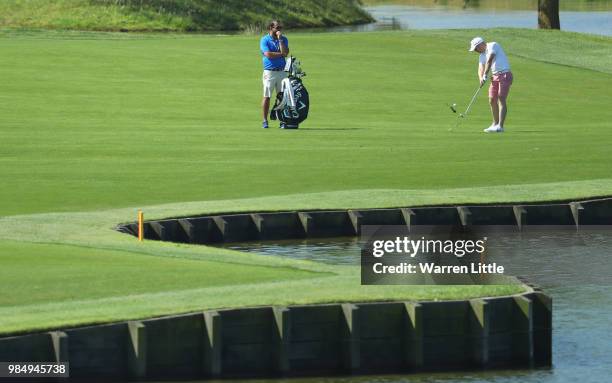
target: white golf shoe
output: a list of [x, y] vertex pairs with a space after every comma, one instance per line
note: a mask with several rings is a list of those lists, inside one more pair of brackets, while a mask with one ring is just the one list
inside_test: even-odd
[[504, 132], [504, 128], [498, 125], [492, 125], [488, 128], [484, 129], [484, 132], [487, 133], [500, 133]]

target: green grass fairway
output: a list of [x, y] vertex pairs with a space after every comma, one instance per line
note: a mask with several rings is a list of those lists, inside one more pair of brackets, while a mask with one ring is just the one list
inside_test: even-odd
[[447, 132], [456, 120], [445, 103], [457, 102], [463, 110], [476, 88], [476, 55], [467, 53], [466, 42], [476, 32], [434, 33], [384, 33], [289, 35], [292, 52], [300, 58], [308, 75], [305, 81], [312, 96], [311, 115], [300, 131], [292, 132], [260, 129], [261, 67], [257, 36], [198, 37], [97, 34], [66, 34], [72, 38], [52, 38], [53, 34], [22, 38], [16, 36], [0, 39], [3, 81], [0, 103], [2, 119], [2, 179], [0, 215], [113, 208], [172, 202], [225, 199], [329, 191], [375, 189], [429, 189], [511, 185], [609, 178], [612, 110], [611, 38], [582, 37], [569, 33], [503, 30], [479, 33], [501, 42], [510, 55], [516, 79], [510, 98], [507, 134], [495, 136], [481, 134], [490, 123], [486, 97], [481, 97], [459, 130]]
[[[382, 299], [443, 299], [505, 294], [520, 291], [518, 286], [460, 287], [360, 286], [358, 267], [324, 265], [203, 247], [145, 241], [141, 244], [111, 229], [118, 223], [135, 220], [137, 208], [143, 208], [147, 219], [204, 213], [295, 209], [381, 207], [447, 203], [554, 200], [612, 194], [610, 147], [612, 143], [612, 39], [560, 32], [504, 29], [483, 31], [390, 32], [346, 34], [293, 34], [287, 31], [292, 51], [302, 61], [311, 98], [311, 115], [298, 131], [260, 128], [261, 68], [257, 36], [139, 35], [74, 32], [0, 32], [2, 86], [0, 92], [0, 179], [0, 333], [143, 317], [218, 307]], [[445, 104], [455, 102], [463, 110], [476, 87], [477, 55], [467, 53], [467, 42], [476, 33], [501, 43], [509, 55], [515, 78], [510, 97], [506, 134], [486, 136], [481, 130], [490, 124], [486, 98], [483, 93], [460, 128], [449, 132], [456, 119]]]

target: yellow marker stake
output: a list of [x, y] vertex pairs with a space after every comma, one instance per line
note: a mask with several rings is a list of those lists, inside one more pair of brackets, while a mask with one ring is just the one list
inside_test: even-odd
[[144, 234], [143, 216], [143, 212], [139, 210], [138, 213], [138, 240], [141, 241], [143, 240]]

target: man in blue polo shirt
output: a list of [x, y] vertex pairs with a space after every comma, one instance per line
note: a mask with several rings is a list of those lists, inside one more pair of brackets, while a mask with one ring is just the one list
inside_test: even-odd
[[289, 52], [288, 39], [282, 35], [282, 26], [279, 21], [275, 20], [268, 25], [268, 34], [261, 38], [260, 43], [260, 48], [262, 55], [264, 69], [263, 74], [263, 98], [262, 102], [263, 116], [262, 128], [268, 128], [268, 116], [270, 105], [270, 98], [274, 89], [278, 93], [281, 89], [281, 82], [288, 75], [284, 72], [285, 58]]

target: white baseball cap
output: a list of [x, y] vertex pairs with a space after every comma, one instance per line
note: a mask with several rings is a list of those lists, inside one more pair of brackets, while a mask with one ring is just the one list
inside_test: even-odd
[[484, 39], [481, 37], [475, 37], [471, 40], [470, 45], [470, 47], [469, 51], [474, 51], [476, 47], [480, 44], [484, 42]]

